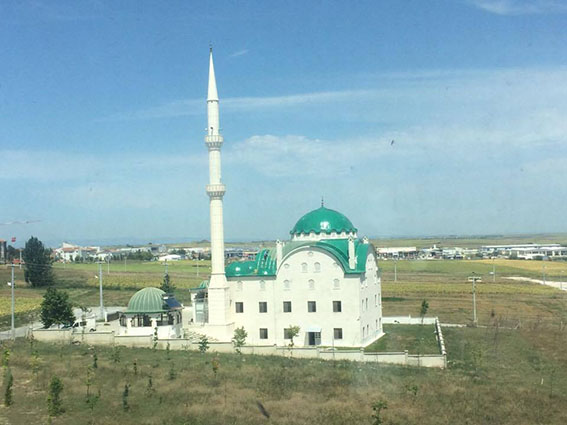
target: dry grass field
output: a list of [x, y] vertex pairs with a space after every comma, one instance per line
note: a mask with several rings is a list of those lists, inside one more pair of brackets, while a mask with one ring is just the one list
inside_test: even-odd
[[[14, 377], [14, 405], [0, 408], [0, 424], [48, 424], [47, 403], [47, 387], [52, 376], [61, 377], [64, 386], [62, 397], [65, 412], [51, 421], [55, 424], [266, 424], [373, 424], [372, 403], [383, 402], [388, 406], [382, 413], [383, 424], [514, 424], [562, 424], [567, 422], [567, 359], [563, 349], [567, 341], [565, 330], [541, 328], [509, 330], [493, 326], [486, 328], [447, 328], [445, 332], [450, 366], [447, 370], [437, 370], [346, 362], [330, 362], [272, 357], [204, 354], [182, 351], [168, 353], [163, 350], [40, 344], [22, 340], [15, 344], [5, 343], [1, 349], [10, 351], [9, 366]], [[258, 401], [271, 416], [268, 420], [259, 410]], [[130, 385], [124, 408], [124, 385]], [[92, 369], [94, 352], [97, 356], [97, 369]], [[95, 401], [87, 404], [87, 391]]]

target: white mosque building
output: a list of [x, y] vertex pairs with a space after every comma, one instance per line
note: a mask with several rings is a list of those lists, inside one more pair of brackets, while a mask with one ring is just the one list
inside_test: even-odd
[[331, 346], [360, 347], [368, 345], [383, 335], [381, 293], [381, 281], [374, 248], [365, 237], [359, 240], [357, 230], [346, 216], [323, 205], [300, 218], [291, 231], [290, 241], [277, 241], [275, 247], [261, 250], [255, 260], [232, 263], [224, 268], [223, 199], [225, 187], [221, 180], [221, 149], [224, 137], [219, 133], [219, 103], [211, 49], [210, 56], [207, 106], [208, 124], [205, 142], [209, 152], [209, 183], [206, 188], [210, 201], [211, 245], [212, 264], [210, 280], [193, 291], [193, 322], [190, 329], [220, 341], [231, 341], [235, 328], [244, 327], [248, 334], [247, 344], [284, 346], [290, 344], [290, 328], [299, 327], [299, 333], [294, 339], [295, 346]]

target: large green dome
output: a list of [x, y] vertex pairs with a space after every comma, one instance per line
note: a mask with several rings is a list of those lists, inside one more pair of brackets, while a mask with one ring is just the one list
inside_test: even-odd
[[317, 234], [324, 233], [329, 234], [333, 232], [339, 233], [343, 232], [350, 233], [356, 233], [357, 230], [348, 218], [339, 212], [321, 206], [321, 207], [310, 212], [301, 217], [290, 232], [291, 235], [306, 234], [313, 232]]
[[130, 299], [126, 313], [158, 313], [167, 311], [163, 297], [165, 292], [158, 288], [152, 287], [146, 287], [135, 293]]

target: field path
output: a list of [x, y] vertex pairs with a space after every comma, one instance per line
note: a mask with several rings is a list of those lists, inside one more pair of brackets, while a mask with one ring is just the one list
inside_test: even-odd
[[511, 277], [504, 277], [504, 279], [507, 279], [517, 281], [525, 281], [527, 282], [550, 286], [554, 288], [559, 289], [565, 291], [567, 291], [567, 282], [550, 281], [548, 280], [543, 281], [543, 280], [524, 277], [513, 276]]

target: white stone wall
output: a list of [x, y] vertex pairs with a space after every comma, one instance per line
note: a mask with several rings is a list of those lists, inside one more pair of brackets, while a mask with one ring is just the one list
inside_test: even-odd
[[[276, 278], [231, 278], [229, 282], [230, 288], [230, 312], [235, 327], [244, 327], [248, 333], [247, 344], [268, 344], [287, 345], [290, 341], [284, 338], [284, 329], [292, 325], [301, 327], [299, 336], [293, 341], [299, 347], [308, 345], [308, 330], [321, 328], [321, 346], [361, 346], [374, 340], [382, 333], [380, 281], [376, 273], [377, 269], [373, 253], [369, 254], [367, 261], [368, 273], [361, 275], [345, 275], [341, 265], [326, 251], [312, 247], [304, 247], [293, 252], [283, 259]], [[283, 301], [290, 301], [292, 305], [291, 313], [283, 312]], [[308, 312], [308, 301], [316, 301], [316, 313]], [[341, 301], [341, 312], [333, 312], [333, 301]], [[267, 302], [267, 313], [259, 313], [259, 302]], [[260, 327], [268, 330], [268, 339], [260, 339]], [[334, 339], [334, 328], [342, 329], [342, 339]], [[245, 310], [241, 313], [236, 313], [236, 302], [242, 302]]]

